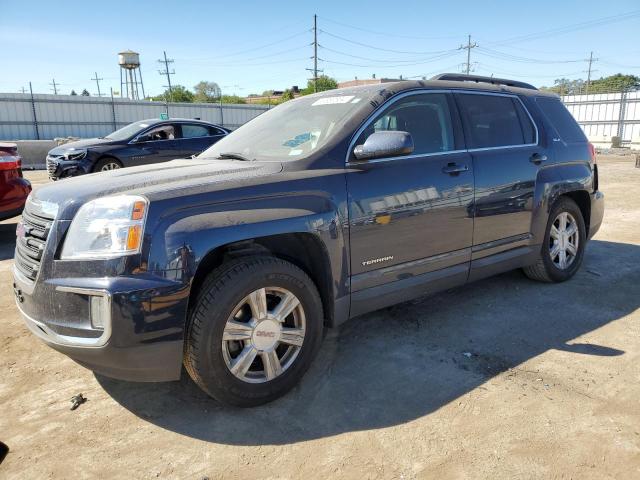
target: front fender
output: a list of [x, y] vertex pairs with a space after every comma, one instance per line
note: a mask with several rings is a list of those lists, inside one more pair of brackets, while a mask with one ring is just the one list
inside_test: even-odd
[[549, 214], [552, 206], [559, 197], [568, 193], [579, 191], [592, 192], [594, 187], [591, 167], [588, 162], [573, 162], [571, 163], [553, 164], [540, 169], [537, 176], [532, 219], [532, 244], [539, 244], [543, 241]]

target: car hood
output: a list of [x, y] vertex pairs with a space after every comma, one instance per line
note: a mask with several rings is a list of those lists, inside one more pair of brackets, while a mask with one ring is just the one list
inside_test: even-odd
[[103, 144], [108, 144], [113, 142], [109, 139], [105, 138], [90, 138], [66, 143], [62, 145], [56, 147], [49, 151], [49, 154], [55, 155], [59, 155], [63, 154], [69, 150], [74, 149], [79, 149], [98, 145]]
[[277, 162], [248, 162], [232, 160], [212, 160], [183, 159], [162, 163], [121, 169], [69, 178], [45, 185], [37, 189], [32, 195], [33, 200], [51, 206], [57, 206], [57, 219], [71, 219], [80, 206], [88, 201], [100, 197], [123, 194], [145, 195], [150, 201], [182, 196], [190, 193], [223, 190], [252, 183], [259, 182], [261, 177], [277, 174], [282, 171], [282, 164]]

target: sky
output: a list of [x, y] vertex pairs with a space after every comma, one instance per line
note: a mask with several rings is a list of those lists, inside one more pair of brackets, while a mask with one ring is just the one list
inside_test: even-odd
[[201, 80], [214, 81], [221, 86], [223, 93], [244, 96], [270, 89], [281, 90], [296, 85], [304, 87], [312, 74], [305, 69], [313, 67], [313, 15], [318, 14], [318, 69], [340, 81], [357, 77], [422, 78], [445, 72], [461, 72], [468, 51], [460, 48], [472, 36], [471, 62], [473, 73], [528, 81], [536, 86], [551, 85], [556, 78], [586, 78], [589, 54], [593, 50], [593, 79], [620, 72], [640, 75], [640, 4], [639, 0], [583, 1], [537, 0], [534, 9], [514, 0], [486, 2], [460, 0], [453, 2], [424, 0], [403, 2], [326, 0], [320, 2], [250, 1], [229, 2], [185, 0], [174, 2], [138, 0], [101, 2], [52, 0], [0, 0], [0, 92], [19, 92], [32, 82], [34, 93], [53, 93], [51, 84], [54, 78], [61, 94], [86, 89], [92, 94], [97, 94], [96, 82], [91, 79], [97, 71], [102, 92], [121, 90], [117, 53], [128, 48], [139, 52], [146, 95], [162, 93], [167, 80], [157, 72], [164, 67], [156, 61], [165, 53], [173, 61], [171, 82], [191, 88]]

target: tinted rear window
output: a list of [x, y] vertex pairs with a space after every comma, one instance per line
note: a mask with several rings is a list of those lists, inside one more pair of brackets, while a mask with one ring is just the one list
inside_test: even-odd
[[561, 139], [568, 143], [583, 142], [587, 141], [586, 136], [571, 114], [559, 99], [552, 98], [538, 97], [536, 103], [547, 119], [555, 128]]
[[[525, 111], [518, 112], [517, 102], [512, 97], [506, 96], [474, 94], [459, 94], [460, 105], [468, 136], [468, 148], [485, 148], [520, 145], [533, 143], [534, 130]], [[523, 121], [525, 128], [523, 132]]]

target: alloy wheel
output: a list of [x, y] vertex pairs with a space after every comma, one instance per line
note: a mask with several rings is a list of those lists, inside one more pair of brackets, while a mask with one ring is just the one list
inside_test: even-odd
[[99, 170], [102, 171], [108, 171], [118, 169], [120, 168], [120, 165], [117, 163], [113, 162], [109, 162], [102, 166], [103, 167]]
[[578, 225], [574, 217], [569, 212], [561, 212], [556, 218], [551, 226], [549, 240], [549, 254], [554, 265], [561, 270], [566, 270], [574, 261], [578, 253], [579, 241], [579, 234]]
[[305, 336], [305, 314], [301, 303], [295, 295], [286, 289], [278, 287], [266, 287], [254, 291], [241, 300], [233, 310], [224, 327], [222, 342], [222, 352], [227, 368], [236, 378], [249, 383], [262, 383], [273, 380], [283, 374], [294, 362], [301, 350]]

